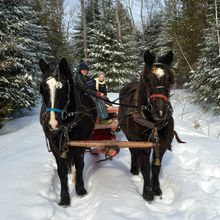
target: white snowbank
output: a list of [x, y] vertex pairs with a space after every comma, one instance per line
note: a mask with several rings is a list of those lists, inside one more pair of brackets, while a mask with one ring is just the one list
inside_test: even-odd
[[[71, 207], [65, 209], [58, 206], [60, 188], [54, 160], [52, 154], [47, 152], [44, 136], [39, 121], [39, 107], [33, 110], [28, 116], [10, 121], [5, 126], [0, 132], [0, 193], [1, 197], [0, 208], [1, 219], [10, 220], [44, 220], [48, 219], [59, 220], [69, 219], [74, 220], [142, 220], [150, 219], [155, 220], [159, 219], [180, 220], [214, 220], [220, 219], [220, 141], [216, 139], [220, 132], [219, 118], [214, 116], [210, 113], [202, 114], [203, 110], [198, 107], [188, 103], [185, 92], [175, 91], [172, 100], [174, 108], [175, 128], [182, 140], [186, 141], [186, 144], [180, 144], [173, 140], [173, 151], [165, 154], [160, 178], [163, 195], [162, 199], [157, 198], [150, 204], [144, 201], [141, 196], [143, 184], [142, 176], [133, 176], [129, 173], [130, 165], [130, 155], [128, 150], [124, 149], [111, 161], [100, 163], [96, 163], [103, 155], [94, 156], [87, 153], [85, 158], [86, 164], [84, 172], [85, 185], [89, 194], [82, 198], [76, 196], [73, 184], [69, 180], [71, 200]], [[117, 137], [120, 141], [125, 139], [124, 135], [120, 132]], [[117, 98], [118, 94], [110, 94], [111, 99]], [[194, 128], [196, 124], [198, 129]]]

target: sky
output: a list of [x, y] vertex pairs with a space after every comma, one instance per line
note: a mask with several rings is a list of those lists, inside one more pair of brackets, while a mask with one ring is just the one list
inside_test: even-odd
[[[141, 22], [140, 17], [140, 2], [134, 1], [133, 0], [132, 14], [133, 12], [134, 19], [137, 26], [138, 27], [140, 27]], [[65, 0], [64, 5], [65, 12], [68, 13], [69, 9], [74, 5], [78, 5], [77, 10], [81, 10], [80, 5], [80, 1], [78, 0]], [[128, 4], [127, 3], [127, 0], [123, 0], [124, 5]], [[81, 14], [81, 11], [80, 12]], [[77, 15], [77, 12], [76, 13]]]

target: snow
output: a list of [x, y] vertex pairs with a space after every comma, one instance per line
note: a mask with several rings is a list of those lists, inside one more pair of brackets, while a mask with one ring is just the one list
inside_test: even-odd
[[[71, 207], [63, 208], [58, 206], [60, 187], [55, 164], [52, 154], [47, 152], [44, 136], [39, 121], [39, 106], [30, 112], [24, 117], [9, 121], [0, 131], [0, 192], [1, 198], [0, 207], [1, 219], [12, 220], [62, 220], [66, 219], [77, 220], [144, 220], [149, 219], [154, 220], [159, 219], [168, 220], [215, 220], [220, 219], [220, 149], [219, 135], [220, 129], [219, 118], [209, 112], [205, 113], [200, 107], [188, 103], [187, 93], [182, 91], [175, 91], [172, 97], [172, 103], [174, 108], [175, 128], [182, 140], [186, 141], [186, 144], [180, 144], [174, 139], [172, 151], [165, 154], [160, 177], [161, 186], [163, 193], [162, 199], [157, 198], [150, 204], [142, 199], [143, 180], [141, 174], [137, 176], [132, 176], [129, 171], [130, 167], [130, 157], [128, 149], [123, 149], [112, 161], [96, 163], [103, 155], [96, 156], [86, 153], [84, 175], [85, 186], [89, 194], [81, 198], [75, 195], [74, 185], [71, 181], [71, 174], [69, 180], [71, 200]], [[116, 139], [125, 140], [125, 136], [120, 132]], [[118, 94], [109, 94], [112, 100], [117, 98]], [[194, 118], [200, 125], [196, 130]], [[210, 123], [205, 123], [203, 119]]]

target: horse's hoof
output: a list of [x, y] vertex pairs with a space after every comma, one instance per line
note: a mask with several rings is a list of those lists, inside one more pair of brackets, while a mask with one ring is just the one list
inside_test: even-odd
[[134, 175], [139, 175], [139, 171], [137, 169], [131, 168], [130, 173]]
[[62, 193], [61, 196], [60, 203], [59, 201], [58, 205], [63, 207], [66, 208], [64, 207], [69, 207], [70, 205], [70, 198], [69, 193]]
[[84, 187], [76, 187], [76, 194], [79, 196], [83, 196], [87, 194], [87, 192]]
[[155, 200], [154, 199], [154, 197], [153, 192], [148, 192], [142, 195], [142, 197], [148, 202]]
[[155, 187], [153, 187], [153, 192], [154, 196], [161, 196], [162, 194], [162, 192], [159, 186]]
[[61, 201], [57, 204], [60, 206], [64, 208], [66, 208], [70, 206], [70, 202], [65, 201]]

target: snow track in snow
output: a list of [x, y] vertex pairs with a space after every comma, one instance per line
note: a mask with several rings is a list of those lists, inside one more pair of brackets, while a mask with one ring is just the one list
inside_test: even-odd
[[[149, 219], [154, 220], [159, 219], [180, 220], [216, 220], [220, 218], [220, 141], [208, 136], [216, 137], [220, 130], [219, 119], [209, 115], [210, 121], [218, 122], [207, 130], [193, 128], [194, 123], [193, 119], [199, 114], [198, 106], [193, 116], [194, 105], [186, 104], [185, 110], [181, 109], [185, 104], [175, 105], [175, 99], [186, 94], [176, 91], [173, 99], [174, 107], [175, 128], [182, 140], [186, 141], [186, 144], [180, 144], [173, 140], [173, 152], [167, 152], [163, 158], [160, 178], [161, 188], [163, 192], [162, 199], [157, 198], [149, 204], [142, 197], [143, 179], [141, 174], [134, 176], [130, 173], [130, 152], [126, 149], [121, 149], [119, 154], [111, 161], [96, 163], [104, 155], [92, 155], [87, 152], [85, 158], [84, 181], [88, 194], [81, 198], [76, 195], [74, 185], [71, 181], [73, 175], [69, 175], [69, 183], [71, 202], [71, 207], [65, 208], [58, 206], [60, 190], [60, 184], [56, 169], [56, 164], [51, 153], [47, 152], [44, 136], [39, 121], [39, 107], [28, 116], [8, 122], [0, 132], [0, 193], [1, 197], [0, 206], [1, 219], [14, 220], [69, 220], [144, 220]], [[120, 140], [127, 140], [121, 131], [116, 137]], [[115, 94], [112, 94], [112, 99], [116, 98]]]

